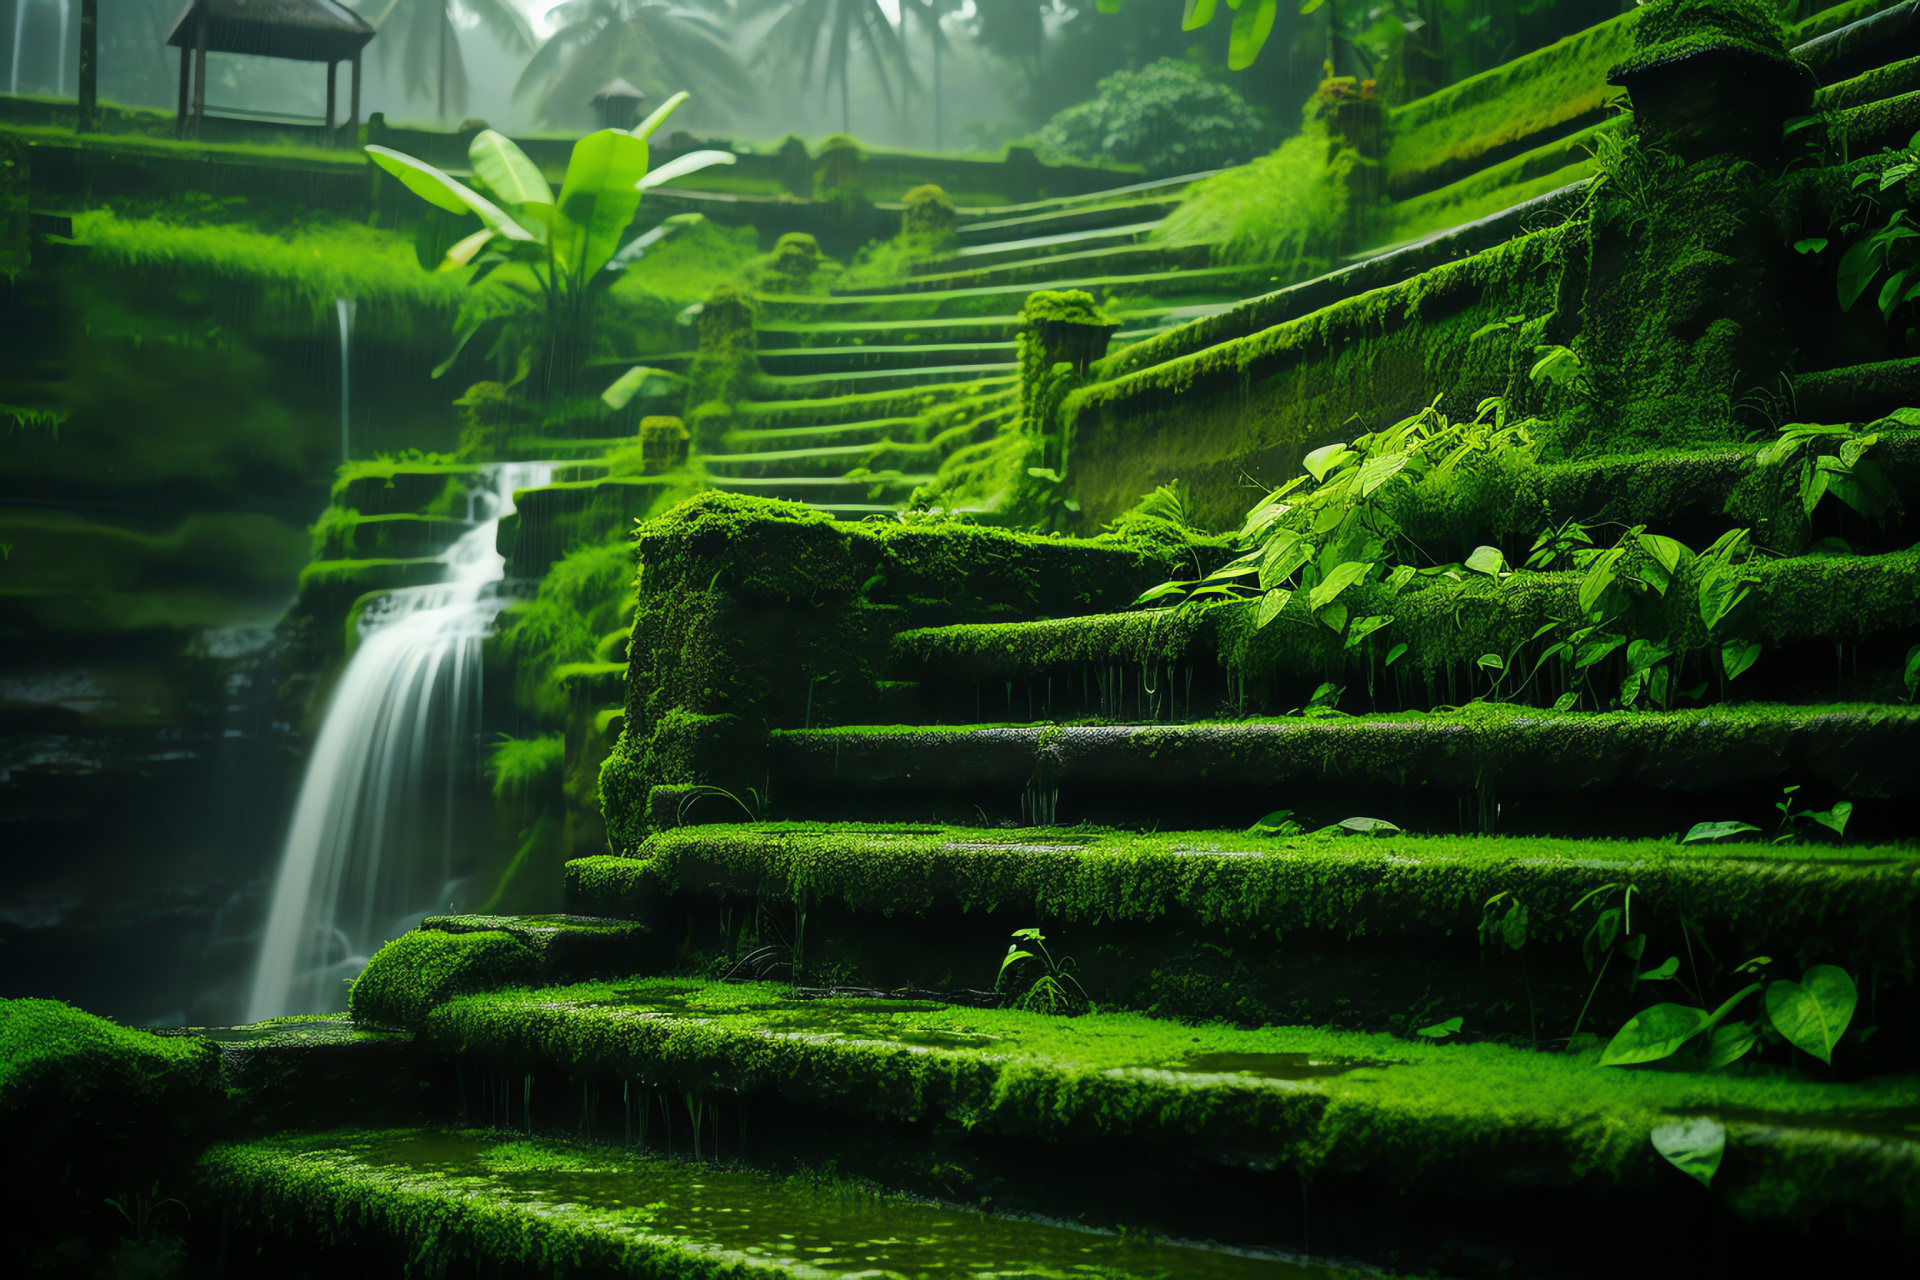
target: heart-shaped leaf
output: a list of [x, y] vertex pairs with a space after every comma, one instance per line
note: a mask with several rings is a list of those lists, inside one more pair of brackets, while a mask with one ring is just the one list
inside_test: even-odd
[[1752, 666], [1762, 652], [1762, 647], [1759, 643], [1744, 644], [1737, 640], [1728, 642], [1721, 647], [1723, 666], [1727, 679], [1733, 680]]
[[1829, 828], [1839, 835], [1843, 835], [1854, 808], [1851, 802], [1843, 800], [1835, 804], [1830, 811], [1809, 813], [1808, 818], [1818, 824]]
[[1744, 1022], [1730, 1022], [1714, 1028], [1710, 1036], [1709, 1064], [1713, 1067], [1725, 1066], [1741, 1057], [1751, 1049], [1758, 1039], [1755, 1025]]
[[1765, 1003], [1772, 1024], [1789, 1042], [1826, 1064], [1831, 1062], [1831, 1052], [1847, 1028], [1858, 1002], [1857, 987], [1848, 973], [1836, 965], [1818, 965], [1806, 971], [1800, 983], [1783, 980], [1773, 982], [1766, 990]]
[[1491, 576], [1497, 576], [1506, 566], [1503, 554], [1497, 547], [1483, 545], [1476, 548], [1465, 562], [1465, 567], [1473, 571]]
[[1723, 1125], [1709, 1117], [1697, 1117], [1657, 1127], [1650, 1134], [1651, 1143], [1657, 1152], [1676, 1167], [1705, 1186], [1709, 1186], [1722, 1161], [1728, 1133]]
[[1265, 593], [1258, 608], [1256, 618], [1256, 630], [1264, 628], [1280, 615], [1294, 594], [1288, 589], [1274, 589]]
[[1347, 833], [1374, 835], [1388, 835], [1400, 833], [1403, 829], [1385, 820], [1369, 817], [1352, 817], [1339, 822], [1336, 829]]
[[1649, 1008], [1628, 1021], [1614, 1037], [1602, 1054], [1600, 1065], [1629, 1065], [1657, 1061], [1670, 1056], [1709, 1025], [1709, 1015], [1702, 1009], [1665, 1002]]

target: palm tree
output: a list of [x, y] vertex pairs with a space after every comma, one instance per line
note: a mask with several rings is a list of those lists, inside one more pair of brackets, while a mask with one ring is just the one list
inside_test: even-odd
[[914, 83], [905, 45], [878, 0], [741, 0], [740, 11], [745, 18], [784, 8], [784, 12], [765, 33], [755, 53], [756, 64], [798, 67], [801, 87], [806, 89], [824, 50], [823, 91], [838, 81], [842, 118], [842, 132], [851, 132], [849, 71], [855, 37], [864, 45], [890, 107], [893, 103], [893, 90], [888, 74], [889, 64], [898, 73], [903, 90]]
[[[402, 57], [401, 68], [409, 99], [426, 95], [429, 84], [433, 86], [437, 118], [444, 121], [465, 110], [468, 82], [454, 27], [456, 12], [478, 18], [510, 52], [525, 52], [532, 48], [532, 37], [523, 17], [509, 0], [386, 0], [385, 6], [370, 23], [383, 34], [391, 30], [397, 35]], [[383, 63], [392, 47], [392, 41], [381, 41], [378, 46]]]
[[622, 78], [662, 99], [672, 86], [687, 84], [697, 92], [739, 104], [752, 98], [751, 86], [730, 45], [724, 30], [709, 17], [661, 0], [569, 0], [547, 12], [559, 27], [530, 61], [515, 88], [515, 96], [538, 90], [542, 117], [556, 124], [586, 105], [593, 94], [617, 78]]

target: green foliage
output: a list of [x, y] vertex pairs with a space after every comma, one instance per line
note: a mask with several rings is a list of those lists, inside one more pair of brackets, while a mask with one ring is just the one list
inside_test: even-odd
[[1695, 1117], [1655, 1127], [1650, 1134], [1650, 1143], [1660, 1155], [1684, 1173], [1709, 1187], [1722, 1162], [1727, 1140], [1727, 1131], [1724, 1125], [1710, 1117]]
[[[1016, 930], [996, 975], [994, 991], [1006, 990], [1010, 994], [1009, 1007], [1059, 1016], [1088, 1010], [1092, 1005], [1085, 991], [1071, 973], [1075, 962], [1069, 957], [1056, 962], [1045, 944], [1045, 936], [1037, 926]], [[1038, 961], [1029, 977], [1018, 967], [1028, 961]], [[1032, 945], [1033, 951], [1023, 949], [1022, 943]], [[1013, 979], [1009, 981], [1009, 970], [1013, 970]]]
[[1142, 164], [1152, 175], [1192, 173], [1247, 161], [1271, 145], [1272, 128], [1261, 112], [1247, 104], [1235, 91], [1211, 79], [1204, 69], [1188, 61], [1164, 58], [1138, 71], [1120, 71], [1100, 80], [1096, 99], [1061, 111], [1039, 131], [1040, 150], [1047, 158], [1095, 163], [1112, 160]]
[[1331, 147], [1323, 125], [1310, 120], [1301, 133], [1283, 143], [1276, 151], [1192, 184], [1154, 237], [1169, 244], [1212, 244], [1216, 262], [1272, 264], [1282, 282], [1301, 278], [1328, 264], [1346, 244], [1349, 228], [1348, 164], [1337, 155], [1329, 161]]
[[565, 694], [558, 682], [559, 669], [567, 664], [593, 661], [601, 638], [631, 622], [634, 599], [635, 568], [631, 549], [623, 540], [575, 549], [553, 564], [542, 579], [534, 599], [510, 609], [500, 635], [504, 650], [514, 658], [516, 687], [523, 704], [556, 719], [566, 712]]
[[554, 733], [525, 739], [502, 735], [489, 754], [486, 769], [495, 799], [519, 809], [535, 809], [546, 803], [550, 792], [557, 794], [564, 764], [565, 744], [562, 734]]
[[632, 225], [644, 190], [716, 163], [734, 163], [732, 152], [691, 152], [650, 172], [649, 137], [688, 95], [676, 94], [633, 130], [603, 129], [576, 143], [557, 198], [536, 165], [510, 140], [493, 129], [482, 130], [469, 145], [474, 188], [417, 159], [376, 144], [365, 148], [376, 164], [438, 210], [478, 222], [479, 228], [447, 248], [442, 270], [474, 266], [473, 282], [495, 277], [496, 287], [462, 313], [454, 354], [496, 319], [503, 322], [492, 351], [514, 371], [509, 386], [537, 373], [536, 385], [544, 392], [573, 393], [589, 348], [596, 303], [641, 244], [632, 238]]

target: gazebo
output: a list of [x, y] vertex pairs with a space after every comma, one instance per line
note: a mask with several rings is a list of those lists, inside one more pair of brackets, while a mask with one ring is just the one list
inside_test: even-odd
[[352, 67], [347, 129], [356, 129], [359, 122], [362, 48], [375, 36], [374, 28], [335, 0], [190, 0], [166, 41], [181, 50], [177, 137], [197, 130], [205, 111], [206, 56], [208, 52], [238, 53], [328, 64], [326, 126], [330, 137], [334, 128], [338, 63], [349, 60]]

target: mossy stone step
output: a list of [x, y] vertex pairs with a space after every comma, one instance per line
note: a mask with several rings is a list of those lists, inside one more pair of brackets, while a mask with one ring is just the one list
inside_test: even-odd
[[374, 558], [409, 559], [438, 555], [473, 527], [464, 520], [446, 516], [401, 513], [372, 515], [335, 510], [323, 522], [325, 537], [317, 559], [328, 560], [370, 559]]
[[[736, 1278], [747, 1274], [806, 1277], [1060, 1276], [1094, 1274], [1114, 1280], [1152, 1280], [1171, 1275], [1203, 1280], [1333, 1280], [1334, 1270], [1222, 1250], [1111, 1234], [806, 1182], [548, 1137], [534, 1138], [496, 1129], [443, 1128], [292, 1133], [209, 1150], [197, 1167], [204, 1195], [242, 1222], [272, 1224], [272, 1236], [342, 1266], [399, 1265], [435, 1271], [472, 1259], [489, 1270], [552, 1277]], [[635, 1115], [610, 1098], [599, 1127], [630, 1132]], [[705, 1149], [733, 1144], [716, 1129]]]
[[1317, 826], [1361, 813], [1412, 830], [1480, 829], [1545, 834], [1662, 836], [1719, 818], [1764, 819], [1783, 785], [1802, 784], [1804, 800], [1821, 809], [1842, 797], [1856, 801], [1855, 829], [1882, 838], [1909, 838], [1920, 777], [1909, 765], [1920, 750], [1920, 708], [1853, 704], [1822, 707], [1728, 706], [1701, 711], [1564, 713], [1482, 704], [1458, 712], [1216, 723], [842, 728], [774, 731], [767, 761], [782, 817], [801, 819], [921, 819], [941, 813], [1009, 818], [1038, 802], [1067, 821], [1148, 822], [1203, 812], [1248, 824], [1269, 811], [1289, 807]]
[[[538, 959], [537, 980], [550, 983], [632, 972], [654, 961], [658, 945], [646, 926], [629, 919], [583, 914], [558, 914], [519, 916], [465, 914], [427, 917], [419, 927], [422, 931], [457, 936], [502, 933], [525, 945]], [[617, 664], [593, 664], [598, 667], [613, 667]]]
[[1157, 223], [1179, 206], [1178, 198], [1143, 198], [1130, 201], [1119, 201], [1081, 208], [989, 218], [960, 224], [956, 229], [963, 245], [1011, 235], [1027, 235], [1101, 229], [1137, 222]]
[[[1102, 1008], [1139, 1008], [1162, 1016], [1393, 1030], [1403, 1035], [1448, 1016], [1465, 1015], [1474, 1035], [1527, 1044], [1534, 1033], [1565, 1039], [1573, 1025], [1618, 1027], [1647, 1003], [1651, 989], [1623, 965], [1596, 982], [1586, 934], [1631, 883], [1633, 924], [1651, 970], [1668, 954], [1696, 959], [1681, 982], [1733, 991], [1745, 980], [1732, 967], [1763, 953], [1792, 977], [1813, 963], [1841, 964], [1857, 975], [1879, 1032], [1844, 1052], [1854, 1066], [1888, 1068], [1920, 1058], [1920, 1021], [1905, 981], [1920, 920], [1920, 853], [1911, 846], [1838, 845], [1826, 831], [1789, 845], [1357, 834], [1339, 825], [1308, 833], [893, 826], [873, 824], [728, 824], [728, 805], [655, 805], [656, 820], [713, 823], [656, 830], [631, 856], [583, 858], [568, 864], [568, 900], [576, 909], [643, 919], [724, 973], [754, 949], [739, 937], [703, 928], [703, 920], [805, 912], [807, 970], [873, 989], [991, 989], [1010, 934], [1040, 923], [1056, 953], [1078, 956], [1073, 977]], [[1506, 894], [1527, 906], [1526, 970], [1482, 937], [1487, 902]]]
[[883, 472], [870, 475], [839, 475], [715, 476], [712, 480], [713, 487], [721, 491], [804, 502], [808, 504], [858, 502], [863, 496], [872, 503], [884, 495], [903, 502], [915, 488], [932, 481], [933, 473], [911, 474]]
[[851, 291], [823, 296], [765, 294], [754, 296], [758, 317], [769, 323], [842, 323], [945, 319], [1005, 315], [1019, 310], [1033, 290], [1077, 288], [1108, 296], [1151, 297], [1168, 305], [1235, 302], [1269, 287], [1273, 269], [1264, 267], [1227, 267], [1111, 275], [1085, 275], [1058, 278], [1045, 283], [1009, 282], [897, 291], [898, 287], [872, 292]]
[[1879, 66], [1846, 80], [1826, 86], [1816, 93], [1815, 106], [1821, 110], [1838, 111], [1896, 97], [1920, 89], [1920, 57], [1911, 57]]
[[461, 510], [469, 483], [480, 471], [474, 466], [359, 462], [351, 464], [347, 474], [333, 484], [332, 505], [356, 510], [365, 515], [420, 513], [439, 502], [450, 505], [455, 498], [461, 499]]
[[1010, 341], [887, 345], [850, 344], [835, 346], [813, 346], [759, 351], [757, 359], [763, 372], [768, 375], [833, 374], [875, 370], [905, 371], [945, 366], [948, 370], [976, 364], [1002, 373], [1011, 362], [1017, 362], [1017, 343]]
[[1853, 1242], [1899, 1247], [1899, 1220], [1920, 1208], [1920, 1144], [1904, 1128], [1920, 1111], [1920, 1076], [1905, 1074], [1838, 1084], [1794, 1071], [1602, 1069], [1594, 1047], [1550, 1055], [1491, 1044], [1440, 1045], [1299, 1027], [1188, 1026], [1131, 1014], [1095, 1013], [1073, 1018], [903, 1000], [794, 999], [786, 986], [637, 978], [617, 982], [467, 996], [440, 1006], [416, 1024], [427, 1046], [552, 1084], [534, 1115], [589, 1092], [616, 1097], [623, 1081], [668, 1091], [693, 1090], [742, 1110], [799, 1104], [850, 1117], [964, 1125], [979, 1135], [1075, 1144], [1090, 1159], [1162, 1162], [1190, 1159], [1332, 1180], [1361, 1177], [1409, 1196], [1446, 1198], [1470, 1186], [1486, 1213], [1514, 1212], [1506, 1197], [1527, 1194], [1635, 1203], [1673, 1196], [1689, 1184], [1652, 1149], [1651, 1132], [1682, 1117], [1714, 1116], [1726, 1127], [1726, 1155], [1713, 1189], [1714, 1204], [1755, 1226], [1795, 1226], [1843, 1201], [1856, 1210]]
[[785, 445], [796, 448], [871, 445], [887, 438], [920, 437], [930, 425], [927, 418], [920, 416], [896, 416], [841, 423], [830, 423], [805, 427], [750, 429], [729, 432], [722, 438], [722, 447], [729, 451], [750, 452], [757, 448]]
[[[1103, 277], [1117, 273], [1138, 274], [1151, 273], [1194, 272], [1210, 267], [1211, 249], [1205, 245], [1150, 245], [1128, 245], [1024, 257], [1018, 260], [971, 269], [954, 270], [917, 276], [895, 285], [877, 287], [908, 294], [937, 291], [944, 292], [1002, 286], [1025, 286], [1028, 290], [1084, 288]], [[847, 289], [844, 295], [853, 297], [872, 296], [867, 290]], [[1270, 278], [1272, 268], [1260, 268]]]
[[1161, 224], [1159, 219], [1102, 227], [1026, 234], [1011, 238], [979, 242], [964, 241], [951, 254], [914, 263], [914, 274], [936, 274], [942, 271], [971, 270], [985, 266], [1122, 246], [1146, 244], [1147, 239]]
[[961, 427], [928, 442], [882, 440], [861, 444], [824, 446], [732, 454], [705, 455], [701, 461], [721, 483], [728, 478], [822, 475], [841, 476], [857, 467], [873, 471], [903, 471], [930, 472], [949, 451], [971, 438], [969, 428]]
[[766, 374], [755, 379], [755, 389], [776, 400], [828, 398], [879, 390], [936, 385], [951, 386], [969, 378], [991, 385], [1007, 382], [1017, 376], [1018, 362], [1001, 360], [975, 363], [946, 363], [916, 367], [831, 372], [785, 376]]
[[755, 323], [755, 340], [758, 347], [791, 349], [825, 347], [837, 348], [872, 341], [899, 345], [1008, 340], [1024, 326], [1023, 318], [1016, 314], [972, 317], [842, 322], [838, 321], [809, 324], [769, 322]]
[[[1329, 679], [1348, 689], [1344, 709], [1404, 710], [1458, 704], [1497, 692], [1476, 659], [1491, 652], [1525, 676], [1560, 633], [1539, 631], [1577, 613], [1578, 574], [1551, 573], [1495, 584], [1477, 575], [1457, 583], [1439, 578], [1390, 598], [1369, 588], [1350, 598], [1354, 616], [1387, 616], [1369, 651], [1356, 654], [1300, 604], [1259, 629], [1255, 603], [1224, 603], [1200, 610], [1148, 610], [1026, 622], [967, 625], [901, 632], [893, 637], [888, 676], [919, 686], [900, 711], [924, 720], [1126, 718], [1209, 717], [1224, 700], [1240, 711], [1278, 712], [1303, 704]], [[1718, 647], [1700, 626], [1697, 583], [1690, 569], [1629, 630], [1668, 637], [1681, 649], [1711, 655], [1691, 661], [1702, 699], [1755, 698], [1801, 703], [1904, 700], [1907, 655], [1920, 622], [1919, 550], [1876, 556], [1812, 555], [1761, 562], [1753, 571], [1753, 593], [1728, 632], [1762, 647], [1750, 670], [1730, 685], [1712, 663]], [[1551, 703], [1560, 693], [1565, 669], [1551, 665], [1525, 682], [1529, 701]], [[1625, 647], [1593, 670], [1594, 692], [1609, 699], [1625, 674]], [[1378, 667], [1378, 655], [1406, 645], [1394, 668]], [[1257, 689], [1230, 684], [1228, 679], [1256, 681]], [[1514, 696], [1504, 676], [1498, 696]]]

